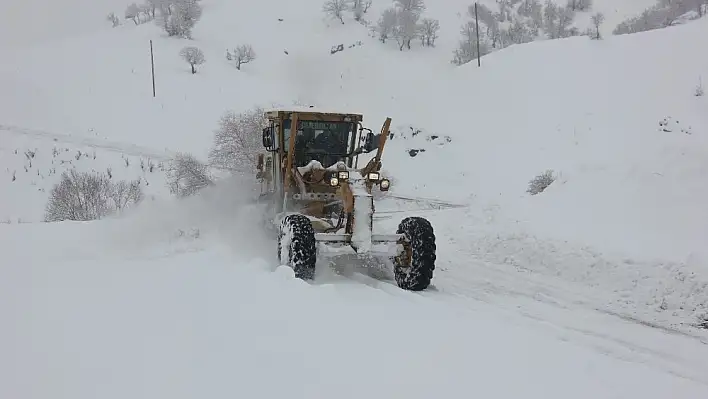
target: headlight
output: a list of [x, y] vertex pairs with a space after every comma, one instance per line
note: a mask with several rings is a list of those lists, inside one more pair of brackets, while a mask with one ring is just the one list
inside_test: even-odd
[[339, 171], [338, 174], [338, 178], [342, 180], [347, 180], [349, 177], [349, 172], [347, 171]]
[[332, 177], [329, 182], [331, 186], [335, 186], [339, 185], [339, 179], [336, 177]]
[[371, 181], [378, 181], [380, 177], [380, 174], [377, 172], [372, 172], [368, 174], [367, 179]]
[[379, 184], [380, 190], [382, 191], [386, 191], [389, 189], [390, 185], [390, 181], [387, 179], [382, 179]]

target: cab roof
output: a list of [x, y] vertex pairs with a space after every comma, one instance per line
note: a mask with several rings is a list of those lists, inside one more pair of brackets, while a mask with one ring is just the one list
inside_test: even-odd
[[266, 110], [265, 115], [267, 118], [274, 119], [279, 119], [279, 117], [286, 119], [290, 118], [291, 114], [294, 113], [309, 114], [306, 116], [319, 120], [319, 119], [326, 120], [341, 120], [348, 117], [353, 121], [362, 121], [364, 116], [360, 113], [352, 113], [333, 110], [326, 110], [321, 108], [311, 107], [296, 107], [270, 109]]

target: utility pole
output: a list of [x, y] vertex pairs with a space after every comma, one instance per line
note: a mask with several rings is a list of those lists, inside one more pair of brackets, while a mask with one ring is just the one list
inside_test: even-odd
[[151, 39], [150, 41], [150, 45], [151, 63], [152, 79], [153, 97], [157, 96], [156, 95], [155, 82], [155, 75], [154, 62], [153, 47], [153, 43]]
[[477, 50], [477, 55], [478, 67], [481, 67], [480, 50], [479, 28], [478, 19], [478, 4], [476, 1], [474, 5], [475, 15], [476, 34]]

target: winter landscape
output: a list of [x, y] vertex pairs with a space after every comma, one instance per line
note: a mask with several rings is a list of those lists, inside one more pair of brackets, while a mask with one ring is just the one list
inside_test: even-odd
[[[0, 398], [335, 398], [708, 398], [708, 99], [703, 93], [708, 81], [708, 0], [480, 0], [476, 8], [472, 0], [303, 0], [299, 1], [157, 0], [28, 0], [0, 4], [0, 322]], [[259, 193], [254, 152], [262, 151], [263, 112], [269, 108], [308, 107], [364, 114], [364, 124], [377, 133], [388, 116], [392, 121], [381, 173], [392, 180], [390, 192], [377, 192], [374, 232], [391, 233], [406, 216], [424, 216], [434, 225], [437, 256], [432, 284], [426, 291], [402, 291], [388, 274], [346, 265], [318, 265], [315, 279], [304, 282], [278, 260], [276, 241], [264, 231], [255, 200]]]

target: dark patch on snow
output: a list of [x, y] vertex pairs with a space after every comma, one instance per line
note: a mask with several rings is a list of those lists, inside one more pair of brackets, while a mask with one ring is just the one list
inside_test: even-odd
[[[340, 45], [332, 46], [330, 50], [330, 54], [335, 54], [344, 50], [345, 49], [344, 44], [338, 44]], [[361, 46], [364, 44], [360, 41], [358, 41], [354, 43], [347, 46], [347, 48], [351, 49], [352, 48]]]
[[659, 121], [659, 130], [665, 132], [669, 132], [680, 131], [680, 132], [688, 135], [692, 134], [691, 127], [692, 126], [684, 127], [681, 125], [679, 120], [674, 120], [671, 116], [666, 117]]
[[697, 324], [697, 328], [702, 329], [707, 329], [708, 331], [708, 316], [704, 316]]
[[413, 157], [417, 156], [419, 152], [424, 152], [427, 150], [423, 149], [410, 149], [408, 152], [411, 157]]

